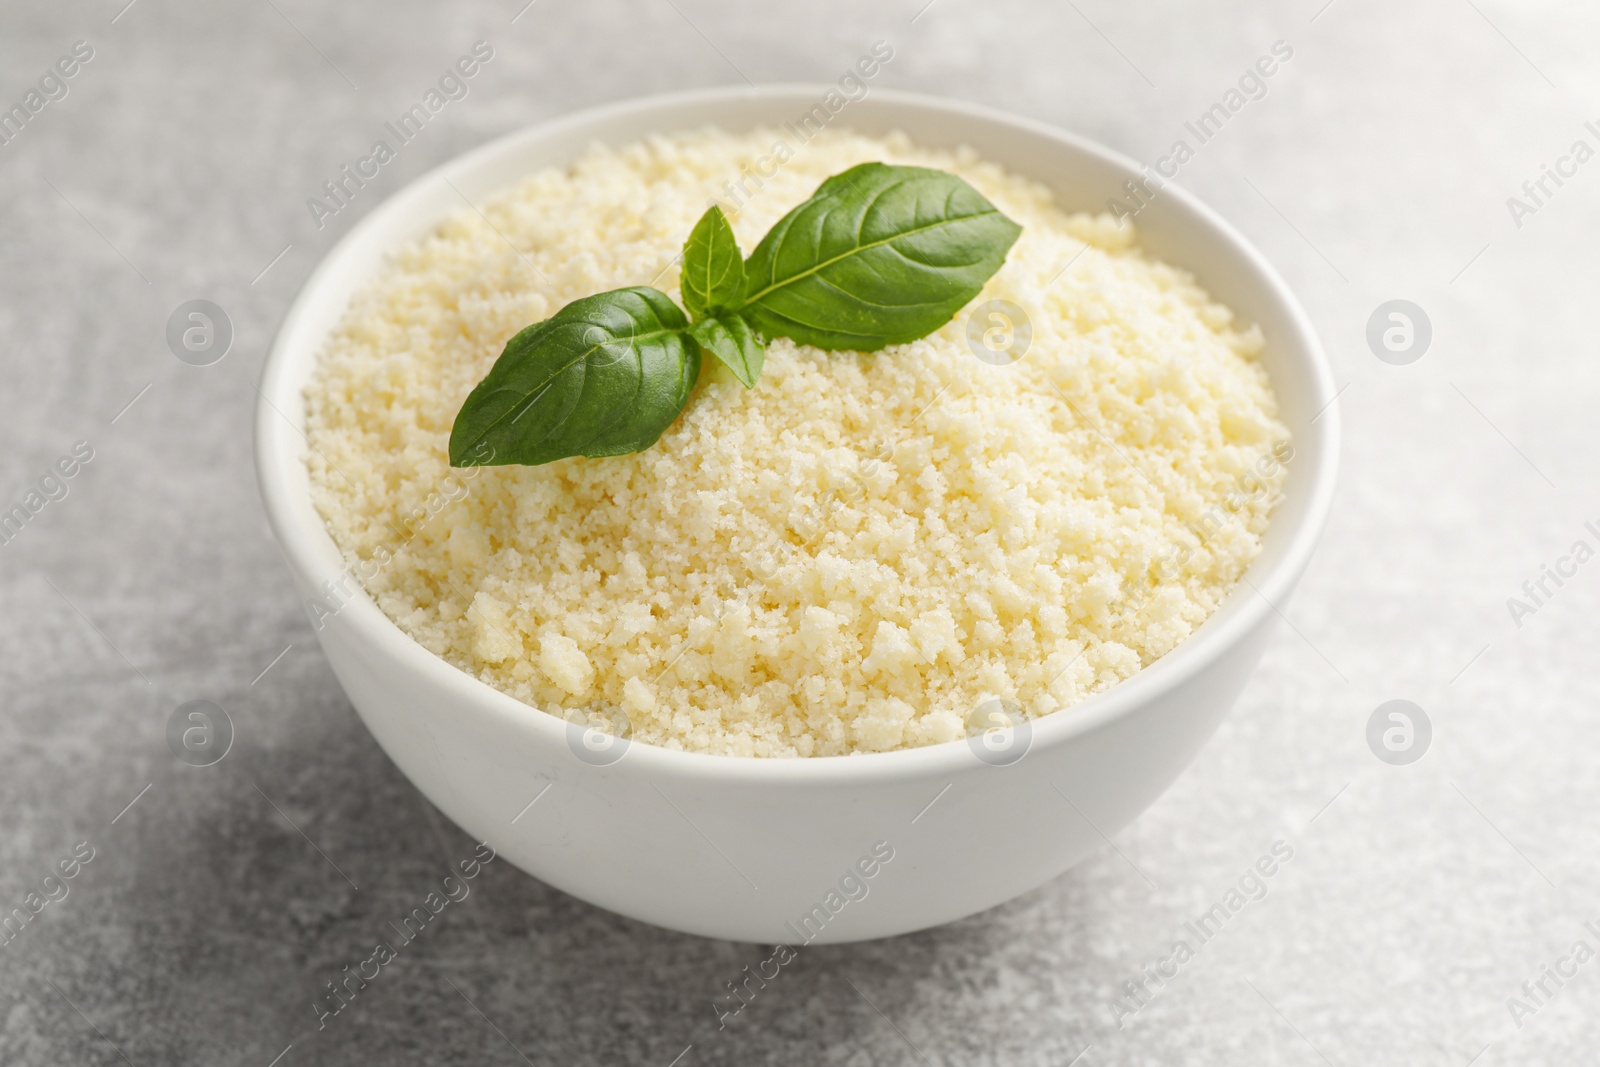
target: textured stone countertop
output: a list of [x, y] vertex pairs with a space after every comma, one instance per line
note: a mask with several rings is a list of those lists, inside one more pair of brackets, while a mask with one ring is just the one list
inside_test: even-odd
[[[1600, 568], [1584, 565], [1518, 620], [1506, 605], [1600, 520], [1594, 308], [1600, 284], [1600, 135], [1585, 125], [1600, 94], [1600, 15], [1568, 5], [1451, 0], [1404, 6], [1354, 0], [1168, 6], [957, 0], [781, 5], [680, 0], [389, 2], [68, 0], [9, 4], [0, 15], [0, 105], [22, 104], [62, 57], [93, 49], [0, 153], [0, 511], [12, 507], [82, 440], [93, 456], [0, 552], [0, 911], [17, 907], [84, 840], [94, 857], [0, 954], [0, 1064], [741, 1064], [1573, 1064], [1591, 1062], [1600, 1036], [1600, 962], [1526, 993], [1600, 919], [1595, 644]], [[595, 103], [694, 85], [834, 80], [879, 38], [896, 50], [875, 84], [956, 95], [1055, 123], [1151, 161], [1281, 39], [1294, 54], [1183, 171], [1181, 179], [1257, 242], [1304, 300], [1332, 355], [1345, 429], [1341, 487], [1326, 537], [1243, 699], [1189, 773], [1108, 847], [1053, 883], [985, 915], [888, 942], [810, 949], [779, 984], [719, 1033], [710, 1001], [759, 949], [669, 933], [601, 912], [499, 863], [336, 1024], [318, 1034], [311, 1001], [389, 917], [404, 911], [471, 843], [405, 781], [358, 721], [320, 653], [262, 517], [249, 458], [253, 383], [274, 327], [315, 263], [350, 224], [419, 172], [503, 132]], [[305, 201], [478, 39], [496, 58], [346, 209], [317, 229]], [[1254, 902], [1119, 1027], [1116, 998], [1280, 838], [1295, 854]], [[174, 707], [192, 698], [221, 702], [238, 729], [230, 756], [208, 769], [178, 763], [163, 734]], [[170, 311], [196, 297], [224, 307], [236, 333], [228, 356], [203, 368], [174, 359], [163, 334]], [[1366, 723], [1379, 703], [1404, 698], [1426, 710], [1433, 740], [1420, 762], [1393, 767], [1369, 750]], [[1379, 361], [1365, 339], [1372, 312], [1394, 298], [1415, 302], [1432, 322], [1429, 350], [1407, 366]]]

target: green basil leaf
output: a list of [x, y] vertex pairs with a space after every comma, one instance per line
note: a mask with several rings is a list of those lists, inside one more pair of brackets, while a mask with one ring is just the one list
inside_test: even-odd
[[719, 206], [713, 204], [699, 220], [684, 245], [680, 287], [685, 307], [694, 321], [713, 316], [740, 300], [744, 287], [744, 266], [742, 254], [731, 226]]
[[810, 199], [790, 212], [762, 239], [745, 264], [745, 302], [737, 309], [765, 337], [783, 336], [821, 348], [869, 351], [922, 338], [947, 323], [1002, 265], [1021, 228], [958, 176], [933, 169], [866, 163], [825, 180]]
[[705, 318], [691, 327], [688, 332], [700, 346], [729, 367], [741, 383], [747, 388], [753, 387], [761, 372], [764, 362], [764, 347], [745, 319], [737, 313], [728, 313], [712, 318]]
[[599, 457], [639, 452], [656, 442], [681, 411], [698, 376], [701, 358], [697, 346], [686, 338], [687, 319], [666, 294], [650, 287], [631, 287], [579, 299], [513, 337], [489, 373], [470, 393], [455, 420], [448, 447], [452, 465], [541, 464], [572, 456]]

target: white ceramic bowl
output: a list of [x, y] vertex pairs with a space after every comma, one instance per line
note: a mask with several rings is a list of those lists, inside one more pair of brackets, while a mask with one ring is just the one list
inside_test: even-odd
[[[526, 872], [595, 905], [678, 931], [753, 942], [835, 942], [893, 935], [947, 922], [1004, 902], [1057, 876], [1122, 829], [1168, 787], [1208, 739], [1254, 669], [1275, 619], [1311, 554], [1333, 494], [1338, 433], [1331, 378], [1313, 329], [1278, 275], [1236, 231], [1182, 190], [1169, 185], [1137, 218], [1146, 249], [1193, 272], [1210, 292], [1266, 332], [1264, 357], [1295, 445], [1286, 492], [1247, 579], [1188, 641], [1132, 679], [1063, 712], [1033, 721], [1026, 755], [1004, 767], [983, 761], [966, 741], [878, 754], [786, 761], [679, 753], [638, 743], [597, 754], [565, 722], [514, 700], [425, 651], [360, 594], [322, 623], [318, 635], [333, 670], [377, 741], [415, 785], [454, 821]], [[391, 252], [463, 206], [459, 193], [478, 201], [540, 167], [568, 162], [595, 141], [620, 144], [656, 133], [715, 124], [732, 131], [796, 120], [822, 99], [827, 86], [702, 90], [610, 105], [511, 134], [428, 173], [375, 209], [331, 250], [291, 307], [265, 365], [255, 425], [257, 471], [268, 516], [307, 603], [341, 576], [341, 558], [310, 502], [304, 455], [302, 390], [325, 338], [355, 291]], [[834, 122], [873, 135], [900, 128], [924, 146], [971, 146], [984, 156], [1048, 185], [1067, 209], [1101, 209], [1139, 169], [1125, 157], [1046, 125], [943, 99], [879, 90], [846, 108]]]

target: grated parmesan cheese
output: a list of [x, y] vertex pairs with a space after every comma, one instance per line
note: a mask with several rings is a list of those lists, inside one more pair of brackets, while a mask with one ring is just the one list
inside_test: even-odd
[[1004, 298], [1025, 310], [1033, 334], [1023, 357], [1007, 366], [978, 359], [968, 341], [968, 309], [931, 337], [874, 354], [826, 353], [775, 339], [757, 387], [746, 391], [710, 356], [685, 412], [653, 449], [627, 457], [451, 471], [446, 445], [456, 411], [514, 333], [578, 297], [627, 285], [654, 284], [678, 298], [675, 255], [709, 201], [774, 159], [777, 133], [704, 130], [589, 152], [568, 169], [542, 171], [399, 253], [352, 302], [307, 389], [309, 464], [315, 503], [350, 566], [385, 613], [425, 648], [521, 701], [552, 713], [621, 708], [639, 741], [703, 752], [782, 757], [888, 750], [961, 738], [970, 711], [995, 696], [1017, 701], [1030, 716], [1062, 709], [1129, 677], [1173, 648], [1213, 612], [1255, 555], [1281, 486], [1288, 447], [1268, 378], [1255, 359], [1263, 340], [1176, 269], [1146, 257], [1110, 216], [1064, 215], [1044, 188], [967, 153], [921, 151], [900, 134], [876, 140], [829, 128], [801, 147], [768, 178], [747, 177], [731, 221], [747, 254], [771, 225], [829, 176], [868, 159], [958, 172], [1024, 228], [1021, 237], [979, 301]]

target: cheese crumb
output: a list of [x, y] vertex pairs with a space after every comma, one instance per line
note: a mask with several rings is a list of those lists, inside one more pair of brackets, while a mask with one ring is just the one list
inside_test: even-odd
[[655, 710], [656, 705], [655, 696], [648, 685], [635, 677], [631, 677], [623, 684], [623, 699], [626, 705], [636, 713], [647, 714]]
[[540, 637], [538, 664], [548, 679], [570, 696], [581, 697], [588, 693], [594, 680], [595, 673], [590, 661], [574, 640], [563, 635], [555, 634]]

